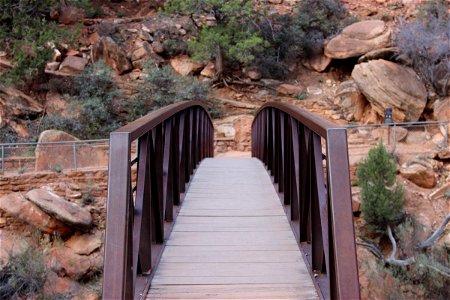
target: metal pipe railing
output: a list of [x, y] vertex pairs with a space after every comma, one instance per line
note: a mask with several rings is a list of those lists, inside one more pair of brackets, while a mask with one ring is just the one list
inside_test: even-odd
[[[346, 129], [290, 104], [277, 103], [264, 104], [256, 114], [252, 127], [252, 155], [263, 161], [271, 174], [280, 194], [285, 210], [297, 239], [299, 241], [314, 282], [322, 299], [360, 299], [352, 209], [351, 204], [351, 194]], [[322, 153], [322, 142], [326, 144], [325, 150], [326, 156]]]
[[[7, 169], [6, 164], [7, 154], [13, 152], [21, 154], [28, 148], [33, 149], [43, 150], [50, 149], [57, 147], [64, 147], [71, 148], [73, 152], [72, 159], [72, 166], [75, 171], [79, 168], [79, 161], [78, 157], [80, 154], [80, 148], [87, 146], [89, 147], [98, 146], [108, 145], [110, 139], [99, 139], [97, 140], [84, 140], [68, 141], [46, 142], [30, 142], [8, 143], [4, 143], [0, 144], [1, 154], [1, 162], [2, 166], [0, 175], [4, 176], [8, 170]], [[71, 155], [69, 153], [68, 157]]]
[[[182, 200], [180, 195], [185, 192], [186, 185], [198, 164], [203, 158], [213, 156], [213, 125], [204, 105], [196, 101], [173, 104], [153, 112], [111, 133], [110, 140], [109, 174], [103, 291], [103, 299], [131, 299], [144, 291], [151, 279], [178, 211], [178, 206]], [[136, 139], [138, 146], [136, 159], [131, 159], [131, 146]], [[136, 179], [132, 180], [133, 176], [132, 167], [136, 165]]]

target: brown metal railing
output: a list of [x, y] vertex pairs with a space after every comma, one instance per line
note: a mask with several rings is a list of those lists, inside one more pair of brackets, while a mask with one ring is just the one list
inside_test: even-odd
[[[346, 129], [340, 127], [293, 105], [278, 103], [267, 103], [259, 109], [252, 125], [252, 155], [262, 160], [272, 175], [281, 197], [294, 232], [300, 244], [321, 299], [359, 299], [360, 297], [351, 203], [351, 194], [346, 133]], [[323, 154], [322, 145], [326, 149]]]
[[[169, 234], [186, 186], [197, 165], [203, 158], [213, 156], [213, 127], [212, 122], [203, 104], [197, 101], [173, 104], [153, 112], [111, 133], [110, 140], [109, 174], [104, 274], [103, 285], [103, 299], [132, 299], [139, 296], [147, 288], [162, 253], [166, 239]], [[136, 158], [132, 159], [132, 144], [135, 140], [138, 146]], [[132, 174], [136, 165], [136, 176]]]

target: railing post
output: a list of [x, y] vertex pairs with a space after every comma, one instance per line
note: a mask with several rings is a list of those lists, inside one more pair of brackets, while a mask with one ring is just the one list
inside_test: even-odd
[[330, 295], [332, 299], [360, 299], [358, 272], [354, 234], [353, 217], [351, 203], [352, 196], [350, 183], [347, 138], [346, 128], [327, 129], [327, 158], [329, 185], [328, 189], [329, 193], [331, 218], [331, 226], [333, 239], [334, 259], [335, 271], [330, 273], [331, 288]]
[[2, 166], [2, 170], [1, 172], [3, 173], [1, 173], [3, 177], [5, 174], [5, 160], [4, 145], [2, 145], [1, 148], [1, 154]]
[[105, 259], [103, 285], [103, 299], [132, 299], [134, 292], [133, 276], [131, 251], [132, 245], [131, 226], [132, 211], [130, 211], [130, 178], [131, 174], [130, 169], [130, 138], [128, 133], [118, 132], [120, 133], [112, 133], [110, 139], [110, 153], [109, 162], [107, 216], [105, 251]]
[[74, 170], [77, 171], [77, 146], [75, 141], [73, 144], [73, 160]]

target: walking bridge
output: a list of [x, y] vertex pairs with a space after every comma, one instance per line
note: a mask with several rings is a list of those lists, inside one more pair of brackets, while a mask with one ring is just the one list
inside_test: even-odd
[[[174, 103], [125, 126], [111, 134], [103, 299], [359, 299], [359, 287], [353, 227], [346, 133], [345, 129], [289, 104], [266, 103], [256, 114], [252, 127], [252, 158], [213, 158], [213, 124], [201, 101]], [[136, 154], [132, 150], [133, 142], [137, 143]]]

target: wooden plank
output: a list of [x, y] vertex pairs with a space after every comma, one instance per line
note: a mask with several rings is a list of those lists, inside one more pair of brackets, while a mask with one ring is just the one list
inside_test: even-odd
[[255, 159], [223, 159], [205, 159], [197, 170], [192, 181], [155, 275], [147, 299], [318, 299], [317, 294], [296, 241], [270, 178], [261, 163]]
[[239, 285], [200, 285], [178, 286], [159, 286], [152, 288], [147, 299], [298, 299], [302, 299], [306, 300], [311, 299], [316, 299], [315, 293], [301, 287], [288, 284], [260, 284], [248, 285], [243, 284]]

